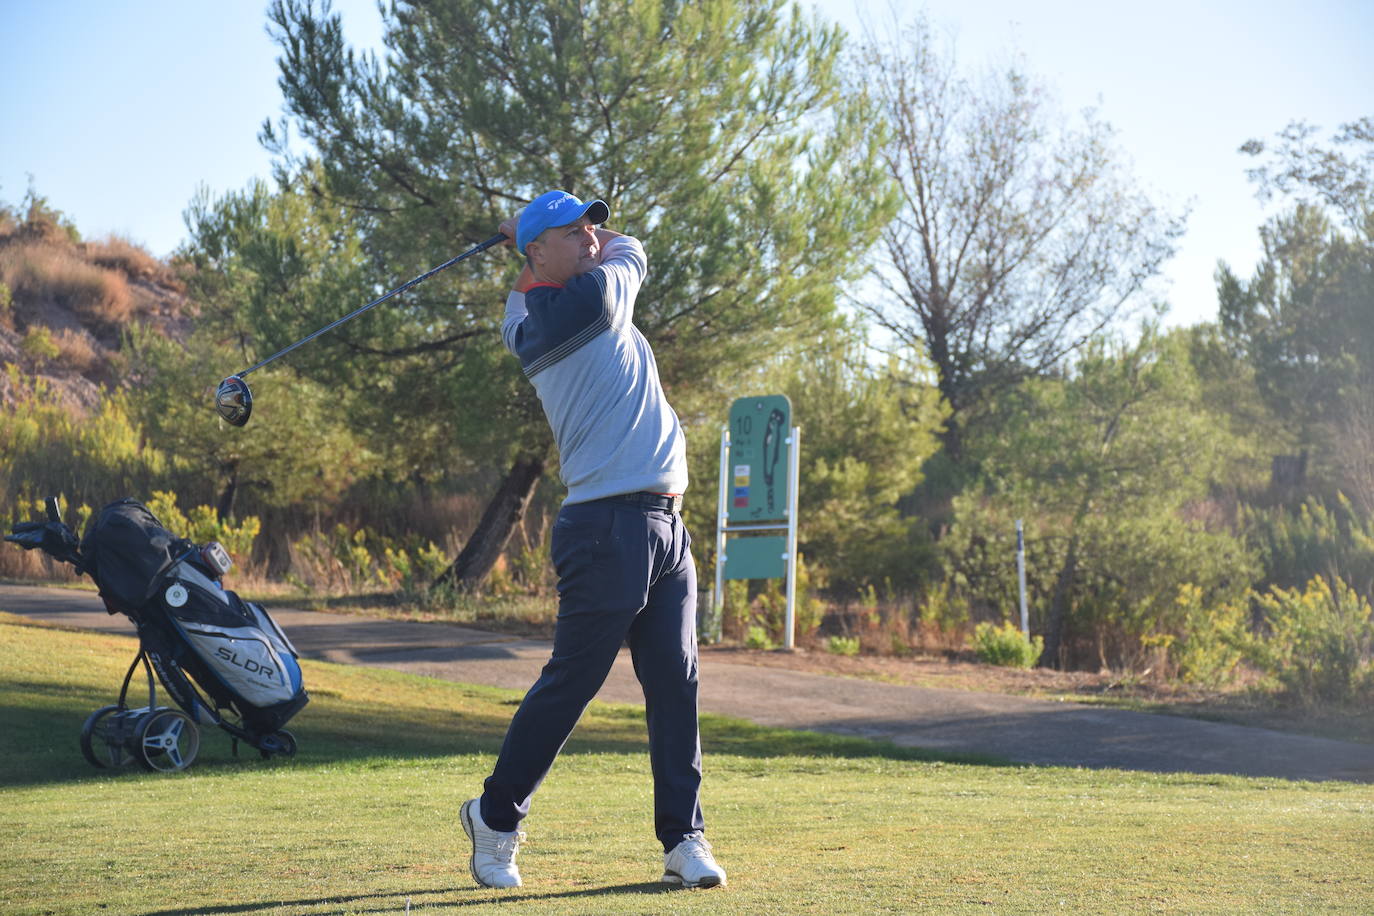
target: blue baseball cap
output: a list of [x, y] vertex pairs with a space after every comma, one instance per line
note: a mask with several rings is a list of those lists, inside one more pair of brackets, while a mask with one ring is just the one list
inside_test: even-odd
[[521, 254], [525, 254], [527, 244], [549, 228], [568, 225], [585, 216], [594, 224], [603, 224], [609, 217], [609, 208], [601, 199], [584, 203], [575, 196], [565, 191], [553, 190], [541, 195], [527, 205], [520, 215], [517, 226], [516, 247]]

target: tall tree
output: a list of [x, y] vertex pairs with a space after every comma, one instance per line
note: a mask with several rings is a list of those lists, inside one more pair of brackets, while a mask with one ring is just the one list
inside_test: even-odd
[[1280, 133], [1273, 147], [1254, 139], [1241, 148], [1261, 161], [1249, 173], [1262, 200], [1282, 199], [1289, 205], [1260, 228], [1265, 253], [1250, 280], [1242, 279], [1223, 263], [1217, 273], [1220, 320], [1229, 343], [1253, 365], [1261, 394], [1283, 420], [1301, 449], [1311, 453], [1316, 466], [1353, 494], [1366, 511], [1374, 511], [1374, 469], [1368, 459], [1374, 443], [1374, 117], [1343, 125], [1327, 143], [1315, 142], [1316, 128], [1294, 123]]
[[[665, 387], [684, 418], [719, 402], [726, 381], [776, 347], [811, 332], [833, 312], [836, 286], [855, 275], [856, 257], [891, 211], [866, 107], [840, 95], [836, 67], [841, 32], [806, 20], [784, 0], [555, 0], [396, 2], [387, 6], [386, 59], [355, 55], [343, 42], [339, 17], [324, 3], [278, 0], [271, 8], [287, 116], [262, 134], [287, 174], [311, 167], [289, 151], [291, 126], [320, 157], [316, 195], [347, 210], [367, 255], [370, 278], [408, 276], [491, 234], [497, 224], [550, 185], [609, 200], [615, 226], [645, 239], [651, 274], [639, 298], [635, 321], [654, 345]], [[467, 587], [484, 579], [553, 453], [536, 401], [497, 338], [501, 301], [518, 265], [474, 259], [427, 284], [403, 305], [354, 328], [300, 367], [323, 381], [365, 388], [375, 428], [508, 467], [503, 483], [447, 578]], [[325, 316], [301, 313], [301, 325]]]
[[1141, 636], [1170, 634], [1180, 586], [1202, 587], [1207, 603], [1237, 597], [1249, 584], [1252, 565], [1240, 541], [1199, 514], [1186, 511], [1206, 496], [1219, 468], [1233, 459], [1236, 442], [1207, 412], [1190, 358], [1191, 343], [1185, 331], [1163, 338], [1148, 327], [1134, 344], [1099, 337], [1082, 350], [1066, 377], [1032, 379], [999, 406], [998, 423], [985, 425], [971, 444], [984, 471], [980, 484], [955, 499], [956, 523], [944, 546], [955, 580], [990, 611], [1015, 607], [1014, 519], [1025, 518], [1028, 585], [1044, 637], [1041, 666], [1128, 665], [1141, 649]]
[[883, 154], [885, 168], [901, 190], [901, 210], [881, 234], [884, 257], [874, 272], [885, 294], [864, 304], [875, 321], [903, 345], [922, 345], [937, 368], [940, 389], [952, 412], [942, 438], [946, 457], [957, 464], [964, 458], [963, 436], [981, 409], [1024, 379], [1054, 370], [1099, 332], [1137, 310], [1142, 287], [1171, 253], [1183, 220], [1169, 216], [1138, 190], [1113, 142], [1113, 130], [1091, 110], [1072, 124], [1055, 113], [1049, 94], [1015, 61], [977, 81], [961, 75], [952, 47], [938, 42], [927, 19], [921, 18], [883, 38], [870, 33], [857, 52], [853, 79], [874, 95], [892, 129]]

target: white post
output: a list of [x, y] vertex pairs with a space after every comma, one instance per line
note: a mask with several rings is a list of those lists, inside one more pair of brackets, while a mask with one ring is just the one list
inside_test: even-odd
[[786, 581], [786, 600], [784, 638], [784, 648], [791, 651], [795, 646], [795, 608], [797, 561], [797, 546], [800, 426], [795, 426], [791, 428], [790, 440], [788, 478]]
[[730, 437], [728, 424], [722, 426], [721, 437], [718, 498], [716, 529], [715, 579], [711, 605], [711, 618], [707, 623], [709, 631], [706, 635], [708, 642], [718, 642], [721, 638], [724, 596], [724, 565], [727, 534], [726, 536], [727, 495], [732, 484], [728, 465]]
[[1024, 547], [1023, 524], [1021, 519], [1017, 519], [1015, 524], [1016, 536], [1016, 558], [1019, 592], [1020, 627], [1023, 635], [1029, 640], [1029, 629], [1026, 590], [1025, 555]]

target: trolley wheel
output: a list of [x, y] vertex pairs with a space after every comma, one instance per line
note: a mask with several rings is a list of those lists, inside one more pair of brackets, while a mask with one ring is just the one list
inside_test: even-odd
[[274, 756], [293, 757], [297, 751], [297, 744], [295, 738], [289, 731], [280, 730], [263, 737], [260, 741], [259, 746], [260, 753], [263, 759], [269, 759]]
[[151, 771], [173, 772], [188, 768], [195, 759], [199, 746], [199, 732], [192, 719], [180, 711], [168, 708], [160, 708], [145, 716], [137, 728], [137, 759], [142, 766]]
[[83, 725], [80, 735], [80, 744], [83, 756], [95, 767], [117, 769], [129, 764], [134, 759], [126, 741], [127, 717], [119, 714], [125, 711], [120, 706], [110, 705], [101, 708], [92, 713]]

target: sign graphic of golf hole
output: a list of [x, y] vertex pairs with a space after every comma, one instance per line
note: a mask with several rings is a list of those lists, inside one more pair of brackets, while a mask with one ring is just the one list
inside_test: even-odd
[[791, 425], [791, 402], [783, 395], [740, 398], [732, 403], [729, 414], [729, 467], [733, 472], [731, 496], [726, 509], [729, 523], [784, 521], [787, 515], [788, 498], [789, 436]]

